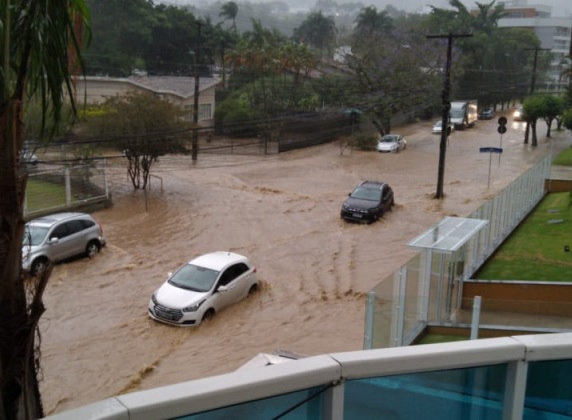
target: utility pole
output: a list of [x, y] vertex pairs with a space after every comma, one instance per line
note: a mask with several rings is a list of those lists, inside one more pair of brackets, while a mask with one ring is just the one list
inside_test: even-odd
[[197, 20], [197, 47], [194, 53], [194, 95], [193, 118], [194, 127], [193, 131], [192, 144], [192, 160], [193, 162], [197, 161], [198, 151], [198, 118], [199, 96], [199, 90], [200, 82], [199, 77], [198, 64], [200, 61], [200, 52], [201, 44], [200, 40], [201, 32], [201, 22]]
[[448, 130], [450, 117], [450, 79], [452, 55], [452, 44], [454, 38], [468, 37], [472, 37], [472, 34], [454, 34], [450, 33], [446, 35], [428, 35], [427, 38], [447, 38], [448, 40], [444, 85], [442, 93], [442, 126], [440, 145], [437, 186], [435, 198], [440, 199], [444, 195], [443, 191], [445, 164], [447, 140], [450, 131]]

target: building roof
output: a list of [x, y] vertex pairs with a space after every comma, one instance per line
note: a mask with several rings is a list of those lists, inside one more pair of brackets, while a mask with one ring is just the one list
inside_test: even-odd
[[[125, 79], [125, 80], [129, 82], [151, 90], [157, 93], [169, 93], [178, 96], [182, 98], [186, 98], [194, 96], [195, 82], [195, 77], [163, 76], [131, 76]], [[221, 82], [221, 79], [214, 77], [199, 77], [199, 93], [215, 86]]]

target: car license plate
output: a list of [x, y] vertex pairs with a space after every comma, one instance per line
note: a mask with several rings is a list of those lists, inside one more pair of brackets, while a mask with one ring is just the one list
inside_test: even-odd
[[362, 214], [358, 213], [353, 213], [353, 217], [356, 218], [362, 218]]

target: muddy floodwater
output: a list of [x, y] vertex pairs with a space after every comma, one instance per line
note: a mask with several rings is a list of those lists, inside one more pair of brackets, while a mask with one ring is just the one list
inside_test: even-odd
[[[134, 192], [125, 172], [114, 166], [110, 175], [114, 206], [93, 214], [102, 225], [109, 245], [93, 260], [81, 259], [56, 266], [45, 293], [46, 311], [41, 322], [43, 380], [40, 387], [47, 415], [121, 394], [231, 372], [260, 353], [284, 350], [309, 355], [362, 349], [366, 293], [416, 254], [406, 243], [446, 216], [466, 216], [552, 150], [554, 154], [572, 144], [570, 132], [553, 132], [553, 140], [546, 139], [546, 125], [539, 124], [539, 146], [535, 149], [523, 144], [524, 123], [509, 122], [509, 129], [502, 139], [503, 155], [480, 154], [479, 147], [500, 146], [496, 120], [478, 122], [474, 128], [452, 133], [447, 149], [444, 182], [444, 199], [435, 201], [439, 155], [439, 136], [430, 133], [434, 120], [394, 129], [407, 137], [407, 149], [397, 154], [345, 150], [341, 155], [338, 142], [266, 157], [240, 156], [200, 156], [194, 165], [189, 157], [163, 157], [155, 167], [149, 193]], [[263, 286], [255, 296], [217, 314], [213, 320], [196, 328], [181, 328], [165, 325], [147, 318], [148, 299], [171, 271], [198, 254], [226, 249], [251, 257]], [[350, 224], [339, 219], [341, 202], [358, 182], [367, 179], [387, 182], [395, 190], [395, 208], [376, 223], [369, 225]]]

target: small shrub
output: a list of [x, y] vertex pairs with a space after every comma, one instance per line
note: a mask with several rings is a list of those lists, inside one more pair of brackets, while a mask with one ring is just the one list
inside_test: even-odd
[[354, 144], [356, 148], [360, 150], [369, 151], [376, 150], [378, 136], [374, 133], [370, 133], [366, 134], [358, 134], [355, 138]]

